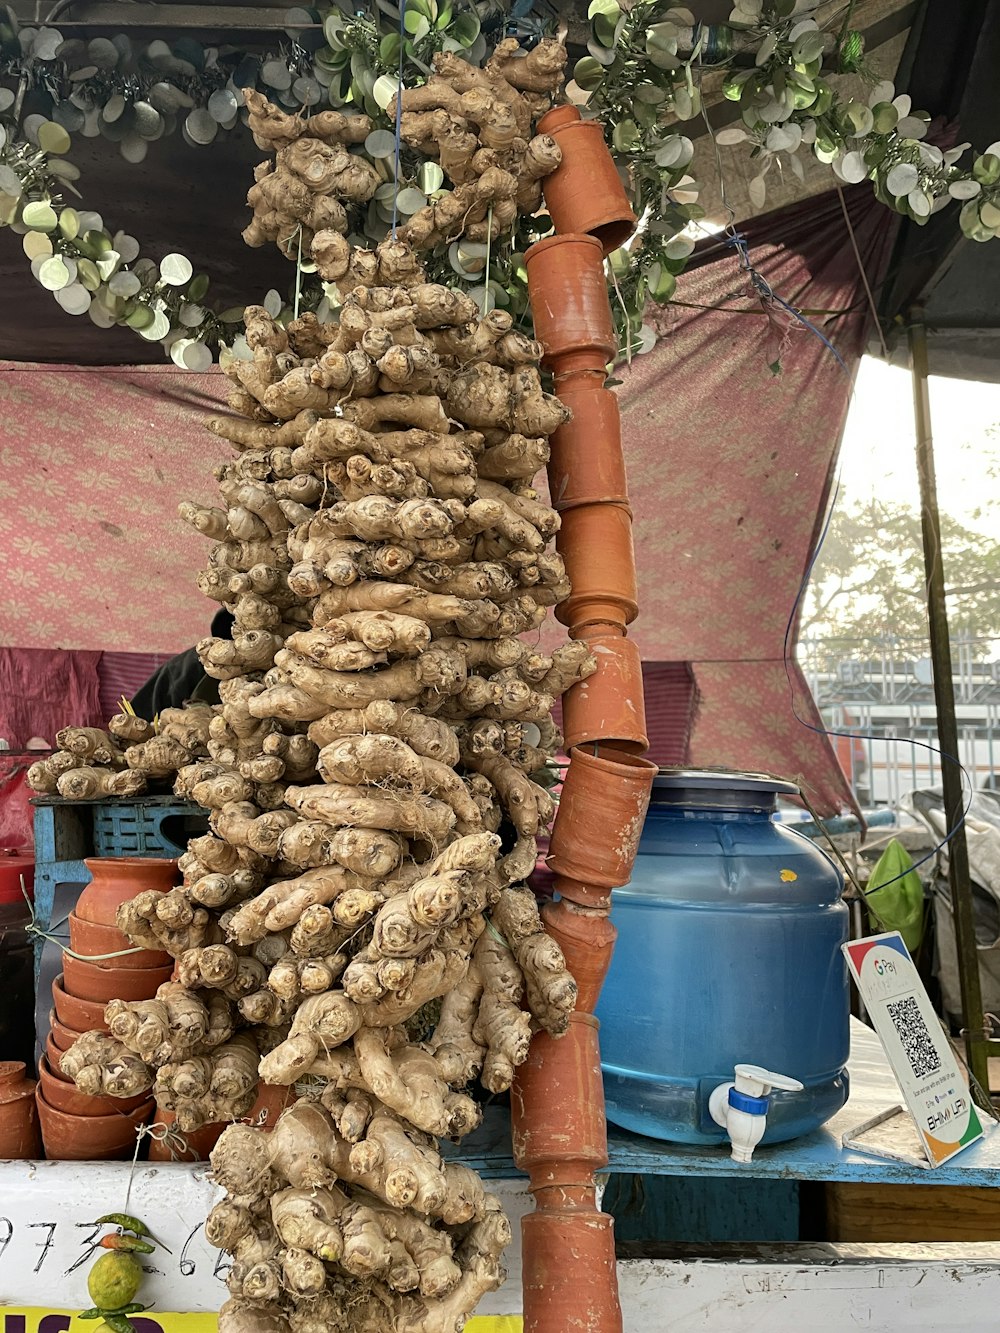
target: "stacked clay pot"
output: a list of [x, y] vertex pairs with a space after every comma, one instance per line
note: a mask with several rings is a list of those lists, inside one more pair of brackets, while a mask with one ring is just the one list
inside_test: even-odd
[[85, 1095], [61, 1071], [60, 1058], [82, 1032], [106, 1029], [104, 1007], [111, 999], [153, 999], [159, 986], [170, 980], [174, 961], [165, 953], [135, 949], [115, 925], [117, 907], [144, 890], [168, 891], [179, 879], [176, 860], [144, 858], [89, 859], [85, 862], [92, 877], [69, 917], [69, 950], [64, 952], [62, 973], [53, 984], [53, 1009], [50, 1031], [40, 1065], [36, 1098], [46, 1157], [57, 1160], [110, 1160], [132, 1156], [137, 1129], [149, 1121], [155, 1103], [146, 1095], [128, 1099]]
[[35, 1102], [35, 1082], [27, 1077], [25, 1063], [18, 1061], [0, 1062], [0, 1160], [29, 1160], [40, 1156], [41, 1144]]

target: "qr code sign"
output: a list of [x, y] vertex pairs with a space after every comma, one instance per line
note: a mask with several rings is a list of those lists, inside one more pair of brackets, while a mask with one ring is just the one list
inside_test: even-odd
[[915, 996], [909, 996], [890, 1002], [886, 1006], [914, 1075], [919, 1078], [938, 1072], [941, 1067], [940, 1053], [933, 1043]]

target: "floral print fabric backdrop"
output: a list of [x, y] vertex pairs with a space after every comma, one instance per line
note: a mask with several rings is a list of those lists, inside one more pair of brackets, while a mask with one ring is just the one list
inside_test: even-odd
[[228, 383], [220, 375], [200, 376], [160, 367], [110, 368], [26, 365], [0, 361], [0, 500], [6, 520], [0, 529], [0, 567], [4, 574], [0, 602], [0, 645], [27, 648], [66, 648], [174, 654], [206, 634], [214, 608], [196, 588], [194, 577], [206, 558], [207, 542], [178, 519], [175, 506], [184, 497], [210, 503], [215, 492], [212, 469], [228, 455], [228, 449], [202, 426], [204, 416], [224, 399]]

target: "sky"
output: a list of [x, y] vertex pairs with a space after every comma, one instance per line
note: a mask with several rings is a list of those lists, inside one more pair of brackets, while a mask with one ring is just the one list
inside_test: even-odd
[[[915, 463], [911, 376], [907, 369], [893, 367], [868, 356], [861, 363], [841, 452], [841, 496], [862, 502], [878, 495], [916, 506], [920, 505]], [[960, 519], [968, 519], [974, 510], [1000, 500], [1000, 478], [990, 479], [986, 472], [991, 465], [1000, 470], [1000, 385], [934, 377], [931, 381], [931, 412], [940, 510]]]

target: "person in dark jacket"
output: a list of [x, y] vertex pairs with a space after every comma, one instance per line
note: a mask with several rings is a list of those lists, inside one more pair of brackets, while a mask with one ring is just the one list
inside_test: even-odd
[[[189, 701], [219, 704], [218, 681], [206, 675], [194, 648], [190, 648], [167, 661], [137, 691], [131, 702], [137, 715], [150, 720], [165, 708], [178, 707]], [[213, 618], [210, 633], [215, 638], [232, 639], [233, 614], [221, 608]]]

